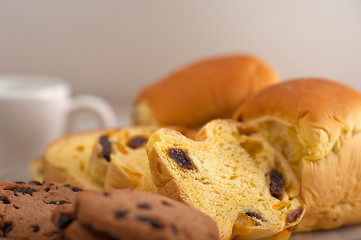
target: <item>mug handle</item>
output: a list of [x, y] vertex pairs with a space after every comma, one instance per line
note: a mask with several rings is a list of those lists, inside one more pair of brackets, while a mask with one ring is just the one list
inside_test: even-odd
[[[99, 97], [92, 95], [80, 95], [71, 99], [68, 111], [68, 115], [74, 113], [75, 115], [79, 112], [84, 111], [88, 111], [94, 114], [100, 119], [102, 123], [101, 127], [110, 128], [115, 127], [117, 124], [117, 119], [113, 109], [105, 100]], [[68, 126], [68, 130], [69, 132], [69, 128]]]

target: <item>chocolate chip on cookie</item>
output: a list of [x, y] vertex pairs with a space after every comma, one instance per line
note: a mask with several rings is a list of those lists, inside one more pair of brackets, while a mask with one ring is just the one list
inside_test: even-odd
[[30, 181], [29, 184], [33, 184], [39, 186], [43, 186], [41, 185], [43, 184], [38, 181]]
[[114, 216], [115, 214], [115, 219], [119, 219], [123, 218], [127, 215], [128, 211], [126, 210], [116, 210]]
[[74, 219], [70, 216], [64, 214], [60, 215], [60, 216], [58, 220], [57, 225], [60, 230], [65, 229]]
[[7, 197], [3, 196], [1, 197], [0, 198], [0, 202], [1, 200], [3, 204], [10, 204], [10, 202], [9, 202]]

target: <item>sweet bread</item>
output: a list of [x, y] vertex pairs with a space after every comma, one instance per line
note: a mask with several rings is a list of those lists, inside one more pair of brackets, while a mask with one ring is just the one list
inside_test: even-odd
[[223, 240], [234, 239], [259, 239], [266, 238], [281, 232], [288, 228], [297, 224], [301, 219], [305, 209], [299, 195], [299, 184], [297, 178], [287, 160], [269, 145], [256, 130], [244, 124], [229, 120], [213, 120], [205, 125], [192, 140], [173, 130], [163, 128], [155, 132], [149, 140], [147, 145], [147, 149], [153, 181], [158, 188], [159, 193], [187, 204], [209, 215], [216, 221]]
[[[146, 191], [154, 192], [158, 191], [152, 180], [149, 168], [149, 163], [145, 148], [149, 137], [159, 128], [155, 126], [131, 126], [109, 131], [98, 138], [95, 145], [88, 168], [89, 175], [96, 181], [106, 189], [110, 189], [133, 188]], [[188, 136], [194, 135], [194, 131], [183, 128], [176, 128]]]
[[140, 239], [155, 240], [159, 239], [170, 240], [218, 240], [219, 236], [217, 227], [214, 221], [208, 216], [192, 208], [168, 198], [152, 193], [128, 189], [115, 189], [102, 192], [91, 191], [79, 193], [76, 200], [76, 204], [65, 206], [59, 206], [53, 215], [53, 221], [58, 227], [64, 238], [69, 240], [90, 239], [104, 240], [115, 239], [129, 240]]
[[285, 155], [291, 163], [300, 178], [301, 184], [301, 194], [307, 207], [304, 217], [297, 227], [297, 231], [305, 231], [319, 229], [327, 229], [336, 228], [344, 225], [356, 223], [361, 221], [361, 155], [359, 149], [361, 145], [361, 95], [351, 88], [329, 80], [312, 78], [307, 78], [288, 81], [270, 87], [262, 91], [253, 97], [238, 110], [234, 118], [252, 125], [261, 131], [271, 144]]
[[279, 81], [277, 73], [267, 64], [258, 58], [245, 55], [234, 55], [207, 59], [197, 62], [176, 71], [165, 78], [143, 89], [135, 98], [133, 120], [136, 124], [145, 125], [166, 125], [183, 126], [191, 128], [197, 128], [209, 121], [216, 118], [231, 118], [235, 110], [248, 98], [260, 90]]
[[146, 153], [145, 146], [148, 139], [158, 128], [154, 126], [131, 126], [109, 131], [97, 138], [93, 151], [90, 158], [90, 162], [88, 168], [89, 175], [96, 181], [106, 189], [129, 188], [133, 188], [155, 192], [156, 188], [151, 178], [148, 160]]
[[53, 181], [61, 183], [71, 184], [86, 189], [103, 189], [103, 186], [89, 176], [86, 172], [95, 143], [100, 135], [107, 131], [105, 130], [93, 130], [95, 131], [81, 132], [67, 135], [56, 140], [48, 145], [43, 156], [43, 176], [46, 181]]

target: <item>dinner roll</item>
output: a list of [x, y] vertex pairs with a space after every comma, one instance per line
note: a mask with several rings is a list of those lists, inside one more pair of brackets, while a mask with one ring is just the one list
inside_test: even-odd
[[307, 78], [287, 81], [263, 90], [253, 97], [236, 112], [234, 118], [247, 123], [259, 129], [270, 143], [287, 157], [298, 174], [301, 181], [301, 194], [305, 202], [307, 209], [303, 219], [296, 229], [300, 231], [305, 231], [317, 229], [328, 229], [335, 228], [345, 225], [361, 222], [361, 155], [359, 149], [361, 145], [361, 95], [351, 88], [329, 80], [312, 78]]
[[260, 90], [270, 85], [278, 82], [278, 75], [268, 64], [258, 58], [244, 55], [235, 55], [206, 59], [202, 60], [180, 69], [179, 69], [168, 76], [142, 90], [135, 98], [133, 119], [136, 124], [167, 125], [185, 126], [192, 128], [198, 128], [210, 120], [217, 118], [230, 118], [236, 109], [248, 98]]

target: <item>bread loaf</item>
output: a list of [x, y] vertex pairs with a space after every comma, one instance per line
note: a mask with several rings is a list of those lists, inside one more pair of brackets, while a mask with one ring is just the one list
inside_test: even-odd
[[[147, 148], [152, 176], [159, 193], [187, 204], [209, 215], [216, 221], [223, 240], [234, 239], [264, 239], [281, 232], [299, 222], [304, 212], [304, 207], [299, 196], [299, 182], [287, 160], [269, 145], [256, 130], [243, 124], [228, 120], [214, 120], [204, 126], [197, 134], [194, 141], [173, 130], [163, 128], [155, 132], [148, 141]], [[287, 235], [284, 231], [282, 236]]]
[[312, 78], [305, 78], [285, 82], [270, 87], [262, 91], [252, 98], [237, 111], [234, 118], [252, 125], [261, 131], [271, 144], [287, 157], [298, 174], [301, 181], [301, 194], [307, 207], [307, 211], [297, 229], [299, 231], [336, 228], [344, 225], [356, 223], [361, 221], [361, 155], [359, 149], [361, 145], [361, 95], [351, 88], [329, 80]]
[[136, 124], [153, 125], [167, 125], [184, 126], [192, 128], [200, 127], [207, 122], [216, 118], [230, 118], [236, 109], [249, 97], [260, 90], [270, 85], [278, 82], [278, 76], [274, 70], [263, 61], [254, 57], [243, 55], [235, 55], [202, 60], [192, 64], [176, 71], [165, 78], [143, 89], [135, 98], [133, 119]]

